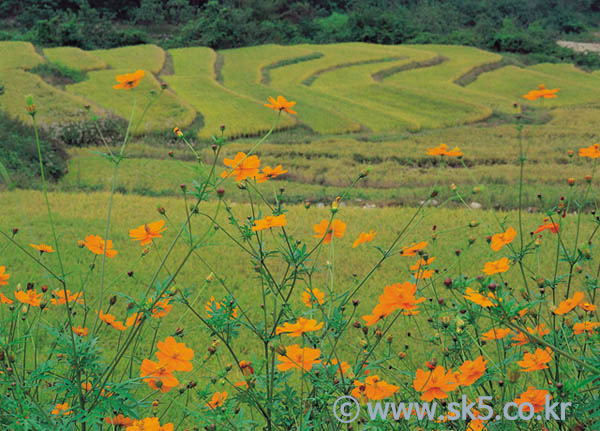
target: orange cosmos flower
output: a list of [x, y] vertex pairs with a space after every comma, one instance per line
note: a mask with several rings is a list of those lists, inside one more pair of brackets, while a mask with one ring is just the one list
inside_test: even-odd
[[139, 312], [141, 313], [136, 313], [130, 316], [126, 319], [125, 324], [126, 327], [130, 327], [134, 325], [138, 326], [141, 322], [143, 318], [143, 313]]
[[316, 331], [322, 328], [324, 324], [323, 322], [319, 323], [313, 319], [307, 319], [301, 316], [294, 325], [288, 322], [284, 323], [283, 325], [276, 328], [276, 335], [285, 334], [292, 337], [302, 336], [301, 335], [307, 332], [311, 332]]
[[244, 152], [238, 152], [234, 158], [234, 159], [224, 158], [224, 164], [230, 168], [221, 173], [221, 178], [228, 178], [234, 176], [236, 181], [240, 182], [248, 178], [255, 178], [259, 172], [260, 160], [256, 155], [248, 156], [248, 158]]
[[173, 369], [170, 363], [155, 362], [145, 358], [142, 362], [140, 369], [140, 377], [144, 377], [143, 381], [148, 383], [151, 388], [155, 390], [159, 390], [164, 393], [169, 391], [180, 383], [178, 380], [172, 373]]
[[447, 392], [453, 391], [459, 386], [455, 376], [451, 370], [446, 371], [440, 364], [433, 371], [425, 371], [419, 368], [416, 372], [416, 376], [413, 382], [413, 388], [417, 391], [422, 393], [421, 400], [428, 402], [432, 401], [434, 399], [444, 399], [448, 397]]
[[484, 360], [483, 356], [479, 356], [479, 357], [472, 361], [468, 360], [463, 363], [460, 367], [456, 376], [457, 382], [462, 386], [470, 386], [482, 377], [486, 370], [487, 360]]
[[135, 72], [122, 75], [116, 75], [117, 84], [112, 87], [115, 89], [123, 89], [128, 90], [137, 86], [146, 73], [142, 70], [138, 70]]
[[174, 431], [173, 423], [168, 423], [162, 426], [160, 425], [159, 418], [155, 417], [151, 417], [139, 420], [134, 420], [132, 424], [127, 427], [125, 431]]
[[456, 147], [452, 150], [448, 150], [447, 144], [442, 144], [437, 147], [433, 148], [427, 148], [427, 155], [434, 156], [439, 156], [458, 157], [463, 156], [463, 154], [459, 147]]
[[0, 266], [0, 286], [3, 285], [8, 285], [8, 281], [6, 281], [10, 278], [10, 274], [6, 273], [6, 267], [4, 266]]
[[164, 227], [165, 221], [161, 220], [159, 221], [142, 225], [135, 229], [129, 230], [129, 236], [135, 241], [140, 241], [140, 245], [143, 246], [151, 243], [154, 238], [160, 238], [162, 237], [161, 233], [167, 229]]
[[418, 304], [425, 301], [425, 298], [416, 298], [415, 295], [417, 288], [416, 284], [408, 282], [398, 283], [386, 286], [383, 293], [379, 298], [379, 304], [374, 307], [372, 315], [362, 316], [368, 327], [378, 322], [380, 319], [388, 316], [396, 310], [411, 311], [416, 311]]
[[76, 326], [78, 327], [73, 326], [72, 329], [75, 334], [82, 337], [88, 335], [88, 329], [81, 326]]
[[101, 320], [110, 326], [118, 330], [123, 331], [127, 329], [125, 325], [122, 322], [118, 321], [114, 315], [107, 313], [103, 313], [101, 309], [98, 313], [99, 319]]
[[574, 324], [573, 326], [574, 334], [577, 335], [581, 334], [584, 332], [586, 332], [590, 334], [593, 334], [595, 329], [599, 327], [600, 327], [600, 322], [595, 322], [585, 321], [583, 322]]
[[576, 307], [583, 301], [584, 297], [584, 293], [579, 291], [574, 293], [572, 298], [569, 298], [561, 302], [558, 306], [553, 312], [556, 315], [560, 315], [568, 313]]
[[295, 106], [296, 102], [292, 101], [287, 101], [286, 98], [280, 95], [276, 99], [272, 97], [269, 97], [268, 100], [269, 103], [265, 103], [264, 106], [279, 111], [284, 111], [290, 114], [296, 115], [298, 113], [288, 108]]
[[30, 305], [36, 307], [40, 307], [42, 295], [42, 293], [37, 294], [36, 289], [32, 289], [24, 291], [20, 290], [15, 291], [15, 298], [21, 303]]
[[282, 227], [287, 225], [285, 214], [282, 214], [278, 216], [266, 216], [265, 218], [254, 221], [254, 226], [252, 229], [254, 232], [272, 228], [275, 227]]
[[118, 254], [118, 252], [112, 249], [113, 245], [112, 240], [109, 240], [105, 242], [103, 238], [97, 235], [88, 235], [85, 239], [84, 245], [94, 254], [103, 255], [105, 254], [107, 258], [112, 258]]
[[116, 427], [123, 427], [121, 428], [127, 427], [133, 425], [134, 421], [133, 419], [126, 417], [121, 414], [119, 414], [115, 416], [111, 418], [112, 417], [105, 417], [105, 422], [110, 425], [112, 425]]
[[384, 287], [384, 293], [379, 298], [380, 304], [382, 304], [385, 308], [394, 310], [399, 309], [408, 311], [416, 309], [418, 304], [425, 301], [425, 298], [416, 298], [415, 295], [417, 288], [416, 284], [408, 282], [401, 283], [403, 284], [397, 283]]
[[5, 304], [13, 304], [13, 301], [1, 293], [0, 294], [0, 303]]
[[410, 266], [410, 270], [413, 271], [418, 271], [424, 267], [428, 266], [435, 261], [436, 257], [432, 257], [426, 260], [421, 258], [415, 264]]
[[559, 88], [551, 89], [547, 89], [544, 84], [539, 84], [537, 90], [532, 90], [527, 93], [522, 97], [531, 101], [537, 100], [539, 98], [556, 98], [557, 94], [560, 90]]
[[416, 243], [413, 242], [410, 246], [407, 246], [403, 247], [400, 253], [403, 256], [414, 256], [419, 252], [423, 250], [428, 244], [427, 242], [423, 241], [422, 242]]
[[313, 228], [316, 234], [313, 236], [316, 238], [324, 238], [323, 243], [328, 244], [332, 241], [332, 236], [339, 238], [343, 237], [346, 229], [346, 225], [344, 222], [334, 219], [331, 223], [327, 220], [323, 219], [319, 224], [315, 224]]
[[157, 301], [154, 306], [152, 310], [152, 317], [155, 318], [160, 318], [165, 316], [170, 312], [172, 308], [172, 304], [170, 304], [170, 298], [165, 298], [167, 299], [162, 299]]
[[498, 304], [491, 300], [496, 300], [496, 296], [492, 293], [488, 292], [486, 296], [470, 288], [467, 288], [463, 297], [468, 300], [485, 308], [494, 307]]
[[425, 269], [421, 269], [413, 274], [414, 278], [417, 280], [427, 279], [432, 277], [435, 273], [435, 271], [433, 270]]
[[278, 355], [277, 359], [282, 362], [276, 366], [279, 371], [286, 371], [295, 368], [301, 369], [305, 371], [310, 371], [314, 365], [321, 362], [321, 360], [317, 359], [321, 354], [320, 349], [302, 348], [297, 344], [296, 344], [286, 347], [285, 355]]
[[337, 359], [332, 359], [330, 363], [325, 365], [330, 366], [335, 366], [336, 371], [338, 374], [345, 375], [349, 372], [351, 368], [349, 364], [345, 361], [342, 361], [340, 364]]
[[579, 156], [582, 157], [586, 157], [594, 159], [600, 157], [600, 145], [598, 144], [594, 144], [589, 147], [580, 148], [579, 151]]
[[156, 356], [160, 363], [168, 363], [174, 371], [183, 371], [188, 372], [192, 370], [193, 366], [191, 361], [194, 356], [194, 351], [186, 346], [184, 343], [177, 343], [173, 336], [169, 336], [163, 341], [159, 341], [157, 344], [157, 349]]
[[240, 381], [242, 382], [238, 382], [234, 383], [234, 386], [240, 388], [248, 389], [249, 387], [248, 383], [245, 381]]
[[72, 412], [67, 402], [62, 404], [57, 404], [51, 412], [51, 414], [56, 415], [68, 415], [72, 414]]
[[496, 261], [488, 262], [484, 265], [483, 272], [489, 275], [506, 272], [510, 268], [509, 259], [506, 257], [503, 258]]
[[579, 305], [579, 307], [583, 309], [584, 311], [591, 312], [595, 311], [597, 307], [596, 306], [596, 305], [586, 302], [581, 302]]
[[494, 328], [489, 331], [482, 334], [482, 340], [487, 341], [497, 340], [505, 338], [506, 336], [512, 332], [511, 329], [504, 328], [500, 328], [496, 329]]
[[506, 231], [502, 233], [494, 234], [492, 237], [490, 245], [493, 251], [499, 251], [503, 246], [508, 244], [512, 242], [515, 237], [517, 233], [515, 229], [510, 226]]
[[218, 407], [221, 407], [225, 401], [228, 397], [228, 393], [225, 391], [221, 392], [215, 392], [212, 397], [210, 401], [206, 404], [210, 409], [214, 409]]
[[53, 305], [60, 305], [68, 303], [66, 302], [72, 303], [76, 302], [82, 304], [84, 300], [80, 297], [84, 294], [81, 291], [72, 295], [69, 289], [66, 292], [67, 296], [65, 298], [65, 292], [63, 289], [59, 289], [52, 292], [54, 297], [50, 300]]
[[534, 354], [528, 352], [524, 354], [523, 360], [518, 362], [524, 372], [532, 372], [538, 370], [547, 369], [548, 367], [546, 364], [550, 362], [552, 359], [553, 354], [549, 347], [544, 350], [537, 348]]
[[39, 251], [41, 253], [39, 254], [46, 253], [52, 253], [56, 251], [49, 245], [43, 244], [35, 245], [37, 244], [35, 244], [30, 244], [31, 247]]
[[353, 249], [364, 243], [371, 242], [374, 238], [376, 234], [376, 232], [370, 229], [369, 233], [361, 232], [359, 235], [358, 239], [354, 241], [353, 245]]
[[[222, 300], [222, 302], [217, 302], [213, 295], [212, 297], [211, 295], [210, 301], [205, 304], [205, 309], [209, 317], [213, 317], [213, 310], [220, 310], [222, 306], [226, 309], [225, 304]], [[236, 308], [232, 310], [230, 318], [237, 318], [238, 314], [238, 309], [236, 306]]]
[[370, 400], [380, 400], [391, 397], [395, 393], [398, 391], [399, 387], [386, 382], [376, 375], [366, 377], [364, 384], [356, 379], [354, 382], [354, 388], [351, 393], [354, 398], [360, 400], [364, 396]]
[[302, 293], [302, 301], [307, 307], [312, 308], [313, 304], [317, 303], [321, 306], [324, 302], [325, 295], [322, 291], [317, 288], [311, 290], [307, 289]]
[[[534, 328], [527, 327], [527, 332], [533, 335], [536, 335], [541, 338], [548, 334], [549, 334], [550, 330], [546, 328], [544, 322]], [[512, 345], [515, 346], [527, 344], [530, 340], [526, 333], [520, 332], [512, 336]]]
[[251, 362], [244, 360], [243, 360], [239, 362], [239, 367], [243, 375], [247, 377], [253, 374], [254, 374], [254, 370], [251, 364]]
[[540, 233], [545, 230], [549, 230], [550, 232], [555, 234], [559, 232], [560, 226], [556, 223], [548, 223], [549, 218], [544, 218], [544, 224], [540, 225], [534, 232], [534, 234], [536, 234]]
[[288, 172], [288, 170], [283, 170], [282, 165], [277, 165], [274, 169], [269, 166], [265, 166], [262, 170], [262, 172], [256, 176], [256, 180], [259, 184], [265, 182], [270, 179], [275, 178]]
[[519, 397], [513, 401], [519, 405], [526, 402], [534, 405], [534, 412], [538, 413], [539, 412], [544, 410], [547, 395], [551, 401], [552, 397], [547, 390], [538, 390], [533, 386], [529, 386], [527, 391], [523, 392]]

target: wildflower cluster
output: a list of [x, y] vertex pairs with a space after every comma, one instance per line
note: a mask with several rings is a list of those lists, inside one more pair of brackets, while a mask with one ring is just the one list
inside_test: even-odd
[[[388, 226], [353, 226], [342, 204], [348, 193], [369, 171], [357, 173], [355, 181], [325, 210], [296, 218], [286, 205], [284, 188], [277, 192], [272, 182], [289, 172], [282, 166], [262, 166], [257, 150], [277, 125], [247, 151], [228, 155], [225, 139], [214, 137], [214, 158], [206, 161], [197, 158], [196, 182], [181, 188], [186, 213], [178, 223], [166, 208], [159, 207], [160, 221], [143, 220], [128, 232], [129, 241], [113, 239], [110, 209], [103, 235], [81, 232], [81, 241], [67, 246], [58, 239], [49, 204], [48, 215], [52, 224], [52, 245], [21, 243], [15, 233], [2, 236], [39, 270], [39, 277], [23, 286], [7, 262], [0, 267], [1, 310], [0, 343], [0, 423], [7, 429], [123, 430], [132, 431], [290, 429], [340, 429], [329, 406], [337, 397], [350, 395], [360, 402], [382, 400], [456, 401], [464, 394], [472, 401], [491, 396], [489, 408], [496, 411], [510, 401], [542, 412], [546, 398], [571, 401], [577, 412], [564, 424], [544, 421], [544, 429], [595, 429], [600, 407], [596, 396], [600, 377], [598, 299], [598, 261], [593, 258], [593, 241], [600, 222], [582, 211], [586, 203], [563, 198], [532, 226], [526, 226], [519, 210], [517, 220], [499, 219], [492, 225], [474, 221], [460, 228], [473, 233], [484, 227], [486, 235], [475, 233], [447, 257], [439, 246], [443, 234], [435, 225], [428, 237], [414, 237], [413, 228], [427, 219], [426, 203], [440, 192], [434, 185], [428, 199], [390, 235]], [[241, 285], [209, 262], [217, 238], [241, 252], [252, 275]], [[144, 265], [108, 281], [106, 269], [120, 260], [120, 250], [141, 246], [140, 259], [157, 258], [151, 271]], [[230, 204], [222, 186], [233, 181], [248, 195], [249, 205], [237, 208]], [[336, 263], [341, 259], [373, 262], [365, 273], [341, 274]], [[446, 429], [448, 417], [433, 421], [406, 421], [401, 429]], [[457, 157], [465, 167], [463, 151], [443, 145], [425, 150], [431, 157]], [[116, 90], [135, 89], [144, 72], [117, 76]], [[464, 424], [467, 430], [506, 429], [510, 425], [474, 420]], [[269, 99], [268, 108], [293, 114], [293, 103], [281, 96]], [[600, 151], [597, 144], [579, 149], [580, 157], [594, 159], [593, 174]], [[77, 253], [82, 271], [65, 268], [64, 253]], [[127, 136], [118, 152], [106, 155], [115, 165], [115, 178], [128, 141]], [[525, 98], [556, 97], [557, 91], [540, 87]], [[118, 290], [125, 279], [135, 283], [137, 294], [129, 296]], [[202, 283], [180, 276], [184, 266], [201, 275]], [[375, 276], [384, 265], [396, 265], [388, 280]], [[194, 145], [178, 127], [173, 132], [196, 155]], [[462, 191], [452, 186], [448, 201], [464, 202]], [[374, 422], [369, 429], [398, 429], [396, 423]], [[484, 260], [471, 252], [480, 236]], [[541, 253], [544, 243], [550, 243], [553, 256]], [[301, 239], [301, 227], [312, 232], [312, 237]], [[581, 226], [588, 222], [594, 227], [588, 235]], [[591, 196], [591, 182], [587, 185], [585, 200]]]

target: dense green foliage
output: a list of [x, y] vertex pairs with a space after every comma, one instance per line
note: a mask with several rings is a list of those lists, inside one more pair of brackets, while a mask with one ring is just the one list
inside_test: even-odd
[[[32, 181], [39, 173], [39, 164], [38, 153], [35, 142], [33, 128], [25, 125], [21, 122], [11, 117], [6, 112], [0, 111], [0, 142], [2, 142], [2, 151], [0, 151], [0, 164], [8, 170], [11, 183], [21, 186], [32, 185]], [[67, 173], [67, 155], [63, 147], [42, 134], [40, 143], [43, 155], [46, 175], [54, 181]]]
[[0, 19], [8, 30], [0, 31], [0, 39], [22, 39], [46, 46], [66, 45], [94, 49], [153, 42], [169, 47], [201, 45], [219, 49], [267, 43], [287, 43], [359, 41], [388, 44], [419, 43], [464, 44], [498, 51], [532, 55], [533, 61], [567, 61], [590, 67], [599, 66], [598, 55], [575, 54], [554, 44], [561, 37], [580, 39], [595, 31], [600, 14], [600, 0], [555, 0], [549, 3], [541, 0], [524, 1], [510, 0], [459, 0], [451, 2], [440, 0], [292, 0], [288, 1], [246, 0], [33, 0], [26, 2], [7, 0], [0, 5]]
[[45, 80], [53, 84], [69, 84], [84, 81], [87, 77], [85, 72], [77, 69], [71, 68], [60, 63], [49, 62], [40, 64], [31, 69], [30, 72], [40, 75]]

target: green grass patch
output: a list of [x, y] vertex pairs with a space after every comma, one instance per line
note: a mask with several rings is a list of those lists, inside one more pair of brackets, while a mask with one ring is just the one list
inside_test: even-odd
[[0, 44], [0, 57], [2, 60], [0, 63], [0, 69], [13, 69], [17, 68], [24, 69], [29, 69], [45, 61], [35, 50], [34, 46], [31, 43], [27, 42], [2, 41]]
[[93, 103], [78, 96], [52, 86], [43, 80], [40, 76], [22, 70], [15, 69], [11, 70], [0, 70], [0, 80], [5, 88], [5, 94], [0, 97], [0, 109], [20, 119], [27, 124], [32, 121], [26, 109], [25, 97], [29, 94], [33, 96], [37, 111], [37, 119], [40, 124], [48, 126], [61, 122], [82, 120], [87, 117], [85, 106], [91, 104], [93, 110], [99, 110]]
[[[597, 103], [600, 99], [600, 81], [595, 75], [582, 72], [576, 73], [577, 71], [567, 67], [554, 67], [550, 65], [541, 65], [528, 68], [519, 68], [515, 66], [508, 66], [482, 75], [466, 88], [492, 95], [502, 95], [515, 101], [548, 107], [553, 107], [584, 104], [589, 103]], [[530, 102], [523, 99], [523, 95], [543, 83], [549, 88], [560, 87], [559, 97], [552, 99], [547, 99]], [[578, 80], [573, 78], [574, 74], [578, 76]]]
[[31, 69], [30, 72], [38, 75], [47, 82], [54, 86], [62, 87], [63, 86], [83, 81], [87, 79], [87, 75], [84, 71], [67, 66], [60, 63], [52, 62], [40, 64]]
[[89, 79], [79, 83], [67, 86], [67, 91], [92, 101], [102, 107], [128, 120], [131, 115], [133, 104], [135, 99], [134, 127], [133, 132], [138, 134], [172, 129], [176, 126], [186, 127], [192, 123], [196, 115], [194, 109], [170, 91], [166, 90], [155, 103], [153, 103], [142, 118], [142, 114], [148, 103], [161, 91], [159, 82], [148, 70], [138, 86], [130, 90], [116, 90], [112, 88], [117, 82], [114, 77], [118, 74], [123, 74], [129, 72], [125, 70], [104, 70], [88, 72]]
[[50, 61], [55, 63], [59, 63], [70, 68], [77, 69], [84, 71], [98, 70], [107, 68], [108, 67], [107, 63], [89, 52], [76, 47], [57, 47], [53, 48], [45, 48], [43, 52], [46, 58]]
[[165, 62], [166, 53], [159, 46], [148, 44], [150, 45], [139, 45], [116, 48], [105, 50], [100, 50], [90, 51], [90, 54], [98, 58], [114, 69], [119, 70], [125, 70], [128, 72], [133, 72], [139, 69], [147, 70], [153, 73], [159, 73]]

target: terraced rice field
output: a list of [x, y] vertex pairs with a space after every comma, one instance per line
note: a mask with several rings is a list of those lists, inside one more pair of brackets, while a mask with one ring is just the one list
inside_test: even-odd
[[[320, 134], [340, 134], [361, 131], [380, 133], [415, 131], [475, 123], [487, 119], [495, 112], [510, 112], [513, 101], [525, 102], [521, 95], [541, 83], [562, 89], [560, 98], [544, 101], [545, 108], [585, 105], [600, 101], [600, 74], [582, 72], [570, 65], [541, 64], [525, 68], [506, 64], [500, 55], [464, 46], [414, 45], [389, 46], [355, 43], [286, 46], [270, 45], [227, 50], [216, 52], [209, 48], [183, 48], [166, 51], [154, 45], [144, 45], [86, 52], [70, 46], [40, 50], [25, 42], [1, 42], [0, 46], [2, 83], [15, 98], [12, 102], [0, 101], [2, 108], [22, 117], [18, 99], [30, 92], [46, 105], [54, 104], [57, 108], [37, 105], [46, 112], [39, 119], [46, 123], [81, 116], [72, 114], [86, 103], [125, 118], [129, 118], [130, 110], [122, 93], [110, 89], [116, 74], [142, 69], [147, 73], [146, 82], [136, 90], [138, 109], [142, 110], [150, 91], [157, 91], [162, 80], [170, 85], [161, 100], [150, 109], [139, 133], [190, 127], [203, 139], [217, 133], [221, 124], [227, 125], [226, 134], [231, 137], [255, 135], [270, 129], [273, 118], [272, 113], [260, 108], [268, 96], [281, 94], [297, 102], [298, 117], [285, 115], [278, 127], [284, 129], [300, 125]], [[40, 82], [39, 78], [25, 73], [46, 60], [89, 72], [87, 81], [66, 86], [66, 93]]]
[[[194, 159], [169, 130], [177, 125], [185, 131], [205, 161], [213, 156], [206, 139], [219, 132], [220, 124], [226, 124], [225, 134], [234, 140], [223, 153], [224, 158], [253, 147], [256, 137], [270, 128], [278, 114], [262, 105], [268, 97], [281, 94], [296, 102], [297, 116], [282, 113], [277, 132], [258, 152], [264, 163], [272, 166], [284, 162], [290, 173], [273, 183], [284, 188], [289, 202], [332, 200], [366, 166], [373, 168], [370, 174], [350, 195], [359, 206], [370, 200], [378, 205], [418, 204], [425, 197], [432, 182], [438, 185], [440, 206], [453, 196], [450, 185], [457, 184], [465, 202], [452, 201], [457, 205], [477, 203], [487, 207], [514, 208], [516, 196], [518, 136], [510, 115], [515, 101], [527, 106], [530, 118], [537, 118], [537, 124], [526, 126], [523, 137], [530, 169], [526, 172], [525, 204], [533, 208], [550, 205], [558, 194], [579, 193], [579, 185], [584, 182], [580, 159], [567, 157], [566, 152], [598, 142], [597, 118], [600, 114], [600, 73], [587, 73], [567, 64], [540, 64], [526, 68], [510, 65], [498, 54], [461, 46], [421, 45], [383, 46], [361, 43], [283, 46], [269, 45], [217, 51], [203, 47], [166, 50], [150, 45], [87, 52], [67, 47], [38, 50], [28, 43], [1, 43], [0, 83], [4, 85], [6, 95], [0, 97], [0, 107], [28, 121], [23, 96], [33, 94], [41, 123], [49, 124], [85, 118], [84, 105], [101, 114], [109, 112], [127, 120], [135, 97], [134, 121], [139, 135], [128, 151], [131, 176], [124, 179], [119, 191], [155, 196], [177, 195], [180, 179], [194, 178]], [[104, 173], [109, 163], [87, 150], [72, 150], [69, 173], [56, 187], [64, 191], [109, 189]], [[87, 71], [87, 79], [61, 89], [46, 82], [28, 70], [46, 60]], [[464, 163], [455, 160], [443, 170], [436, 169], [437, 159], [425, 155], [426, 149], [443, 143], [460, 146], [465, 154]], [[147, 75], [133, 91], [114, 91], [115, 75], [140, 69]], [[521, 96], [541, 83], [560, 88], [559, 98], [529, 102]], [[147, 112], [142, 123], [137, 121], [152, 92], [159, 93], [162, 81], [169, 87]], [[578, 179], [574, 189], [565, 185], [568, 176]], [[242, 197], [242, 192], [232, 186], [226, 193]], [[486, 192], [474, 195], [473, 190], [484, 183]], [[174, 151], [172, 159], [167, 156], [168, 148]]]

